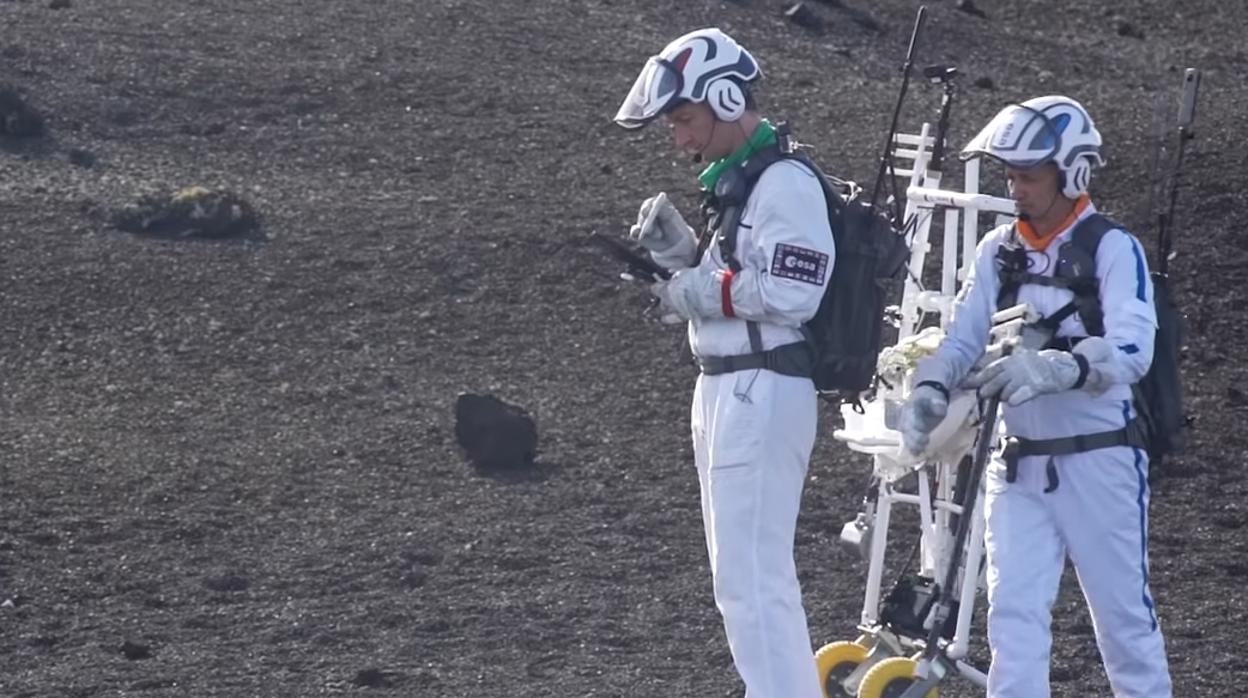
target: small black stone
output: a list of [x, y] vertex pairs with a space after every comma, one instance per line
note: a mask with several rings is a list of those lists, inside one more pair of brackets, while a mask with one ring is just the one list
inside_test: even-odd
[[119, 651], [126, 659], [133, 661], [148, 659], [152, 656], [151, 649], [149, 646], [132, 642], [127, 640], [120, 646]]
[[68, 159], [71, 164], [81, 167], [90, 168], [94, 166], [97, 160], [95, 155], [89, 151], [79, 148], [73, 148], [68, 151]]
[[204, 587], [212, 591], [223, 592], [238, 592], [247, 590], [250, 585], [249, 579], [236, 574], [222, 574], [222, 575], [206, 577], [203, 581]]
[[43, 116], [26, 104], [22, 98], [15, 90], [5, 87], [0, 87], [0, 135], [5, 135], [17, 138], [28, 138], [41, 135], [44, 131], [44, 123]]
[[1144, 32], [1129, 22], [1124, 20], [1117, 22], [1116, 31], [1119, 36], [1138, 39], [1145, 39]]
[[372, 688], [382, 688], [393, 687], [396, 683], [397, 675], [392, 672], [384, 671], [378, 668], [369, 668], [358, 671], [353, 681], [354, 685], [361, 687]]
[[786, 10], [784, 14], [787, 19], [797, 25], [820, 34], [824, 29], [824, 22], [804, 3], [799, 2]]
[[455, 410], [455, 432], [457, 441], [464, 449], [469, 460], [478, 467], [489, 470], [515, 470], [532, 466], [536, 454], [538, 440], [536, 424], [523, 408], [508, 404], [493, 396], [485, 395], [461, 394], [457, 400]]
[[986, 13], [975, 5], [973, 0], [958, 0], [955, 5], [955, 8], [960, 11], [983, 18], [987, 17]]

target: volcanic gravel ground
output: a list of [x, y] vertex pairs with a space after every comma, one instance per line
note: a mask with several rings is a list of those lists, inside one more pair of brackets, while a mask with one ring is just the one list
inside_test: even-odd
[[[609, 121], [645, 58], [683, 31], [717, 24], [755, 51], [767, 75], [758, 96], [765, 113], [789, 119], [828, 171], [869, 183], [892, 109], [916, 5], [898, 0], [807, 3], [826, 24], [822, 34], [789, 23], [777, 2], [389, 0], [118, 2], [0, 0], [0, 79], [45, 116], [44, 136], [0, 139], [0, 696], [308, 696], [354, 692], [408, 696], [742, 696], [712, 600], [687, 429], [693, 370], [679, 358], [681, 332], [641, 318], [646, 298], [584, 243], [589, 229], [621, 234], [643, 197], [664, 189], [693, 217], [695, 166], [673, 152], [662, 127], [626, 134]], [[1152, 492], [1151, 576], [1178, 696], [1240, 696], [1248, 670], [1244, 459], [1248, 447], [1247, 240], [1239, 224], [1248, 169], [1242, 137], [1248, 66], [1242, 38], [1248, 7], [1240, 1], [981, 2], [985, 18], [933, 0], [916, 64], [955, 63], [963, 73], [950, 142], [960, 145], [1006, 102], [1064, 92], [1086, 103], [1104, 134], [1109, 164], [1093, 181], [1097, 203], [1155, 245], [1149, 179], [1160, 100], [1170, 115], [1184, 66], [1205, 74], [1178, 217], [1174, 285], [1190, 324], [1184, 368], [1194, 425], [1189, 452], [1169, 463]], [[830, 438], [839, 416], [826, 408], [799, 525], [797, 559], [815, 644], [854, 637], [865, 567], [835, 539], [856, 510], [871, 464]], [[194, 185], [235, 191], [264, 217], [262, 241], [173, 240], [120, 233], [109, 222], [126, 203]], [[531, 470], [503, 475], [467, 466], [453, 437], [452, 405], [462, 391], [495, 394], [532, 411], [541, 429], [541, 453]], [[1108, 696], [1090, 625], [1071, 573], [1054, 610], [1053, 682], [1056, 696]], [[905, 131], [935, 117], [940, 92], [916, 77], [902, 118]], [[966, 683], [951, 682], [943, 695], [976, 695]]]

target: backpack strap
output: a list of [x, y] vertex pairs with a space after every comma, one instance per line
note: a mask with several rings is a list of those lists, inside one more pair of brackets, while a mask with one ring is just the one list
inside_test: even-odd
[[[794, 152], [786, 124], [777, 126], [777, 143], [758, 150], [737, 166], [726, 171], [721, 175], [713, 190], [703, 193], [702, 212], [706, 222], [706, 229], [700, 238], [698, 252], [700, 258], [717, 234], [721, 257], [734, 273], [742, 268], [736, 253], [741, 214], [758, 180], [769, 167], [783, 160], [796, 160], [809, 168], [819, 182], [828, 201], [839, 201], [832, 194], [829, 182], [812, 160], [803, 153]], [[760, 328], [757, 322], [748, 320], [746, 324], [751, 350], [758, 355], [764, 354]], [[809, 352], [814, 353], [816, 343], [808, 328], [803, 325], [802, 330]], [[752, 366], [752, 362], [738, 360], [730, 363], [737, 370]]]
[[1041, 326], [1054, 332], [1066, 318], [1077, 312], [1089, 336], [1104, 336], [1103, 313], [1099, 295], [1099, 280], [1096, 276], [1096, 256], [1100, 241], [1106, 233], [1121, 226], [1109, 218], [1095, 212], [1078, 222], [1072, 232], [1071, 237], [1060, 249], [1057, 267], [1051, 277], [1027, 272], [1027, 253], [1015, 227], [1011, 232], [1010, 239], [998, 249], [997, 260], [1001, 289], [998, 296], [998, 309], [1008, 308], [1016, 302], [1019, 288], [1026, 283], [1068, 289], [1074, 294], [1073, 300], [1040, 322]]
[[1118, 446], [1129, 446], [1142, 449], [1147, 448], [1147, 441], [1143, 426], [1138, 419], [1131, 419], [1125, 427], [1101, 432], [1048, 439], [1030, 439], [1019, 437], [1009, 437], [1019, 445], [1014, 455], [1021, 457], [1040, 455], [1060, 456], [1069, 455]]
[[722, 257], [732, 271], [739, 271], [741, 266], [735, 255], [741, 214], [752, 191], [764, 171], [772, 165], [788, 157], [776, 144], [759, 150], [739, 165], [723, 173], [716, 184], [713, 194], [714, 206], [718, 215], [719, 246]]
[[1101, 239], [1111, 230], [1122, 227], [1117, 223], [1098, 212], [1081, 219], [1074, 229], [1066, 250], [1067, 256], [1060, 253], [1055, 275], [1069, 280], [1069, 287], [1076, 297], [1060, 311], [1066, 313], [1063, 318], [1076, 311], [1090, 336], [1104, 336], [1103, 311], [1099, 294], [1100, 283], [1096, 273], [1096, 257]]
[[1122, 428], [1100, 432], [1047, 439], [1030, 439], [1014, 436], [1007, 437], [1001, 454], [1006, 466], [1006, 480], [1011, 483], [1015, 481], [1020, 458], [1028, 456], [1049, 456], [1046, 462], [1046, 474], [1048, 482], [1044, 492], [1051, 493], [1059, 487], [1060, 483], [1053, 457], [1071, 455], [1106, 448], [1125, 446], [1145, 450], [1149, 448], [1148, 427], [1143, 420], [1137, 417], [1132, 419]]
[[[1096, 275], [1096, 255], [1101, 240], [1106, 233], [1122, 226], [1097, 212], [1077, 222], [1069, 240], [1060, 248], [1057, 266], [1052, 277], [1044, 277], [1026, 271], [1026, 250], [1019, 239], [1016, 227], [1011, 234], [1011, 239], [998, 250], [997, 259], [1002, 288], [999, 298], [1016, 302], [1018, 289], [1025, 283], [1067, 288], [1075, 295], [1072, 301], [1038, 323], [1053, 333], [1067, 317], [1077, 312], [1090, 336], [1104, 336], [1103, 311], [1099, 295], [1099, 280]], [[1119, 446], [1147, 449], [1147, 426], [1137, 417], [1120, 429], [1048, 439], [1035, 440], [1009, 436], [1003, 453], [1008, 482], [1013, 482], [1016, 475], [1019, 457], [1043, 455], [1049, 456], [1046, 466], [1048, 481], [1047, 494], [1060, 486], [1053, 457]], [[1046, 347], [1070, 351], [1085, 337], [1055, 337]]]
[[[735, 254], [736, 250], [741, 215], [757, 181], [768, 167], [788, 157], [777, 144], [762, 149], [754, 153], [741, 164], [726, 171], [721, 175], [709, 197], [704, 199], [704, 212], [709, 206], [711, 213], [708, 222], [708, 229], [699, 245], [703, 249], [709, 245], [713, 235], [717, 233], [720, 252], [724, 261], [734, 273], [743, 267]], [[746, 324], [751, 350], [757, 354], [763, 353], [762, 333], [756, 321], [747, 320]]]
[[1017, 231], [1017, 227], [1013, 226], [1006, 240], [997, 249], [995, 259], [1000, 284], [997, 299], [997, 311], [1004, 310], [1015, 305], [1020, 287], [1032, 275], [1027, 272], [1028, 264], [1026, 249]]

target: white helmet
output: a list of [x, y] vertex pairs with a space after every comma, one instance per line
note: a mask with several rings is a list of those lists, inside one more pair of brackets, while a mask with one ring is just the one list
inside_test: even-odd
[[1086, 110], [1076, 101], [1066, 96], [1045, 96], [1008, 106], [996, 115], [962, 150], [960, 157], [965, 160], [985, 154], [1015, 168], [1026, 169], [1054, 161], [1062, 173], [1061, 186], [1063, 196], [1074, 199], [1087, 191], [1092, 168], [1105, 164], [1100, 152], [1102, 139]]
[[746, 97], [741, 85], [755, 80], [761, 76], [761, 70], [753, 57], [729, 36], [715, 27], [689, 33], [671, 42], [660, 54], [649, 59], [614, 118], [614, 122], [627, 129], [639, 128], [683, 102], [706, 102], [721, 121], [736, 121], [746, 111]]

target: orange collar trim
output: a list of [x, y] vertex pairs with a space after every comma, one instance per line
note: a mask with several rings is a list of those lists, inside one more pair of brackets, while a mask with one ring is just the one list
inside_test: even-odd
[[1039, 234], [1030, 222], [1021, 220], [1017, 221], [1017, 229], [1021, 237], [1033, 248], [1041, 251], [1045, 250], [1058, 235], [1072, 226], [1080, 217], [1090, 204], [1090, 197], [1086, 194], [1082, 194], [1076, 201], [1071, 213], [1056, 227], [1044, 235]]

